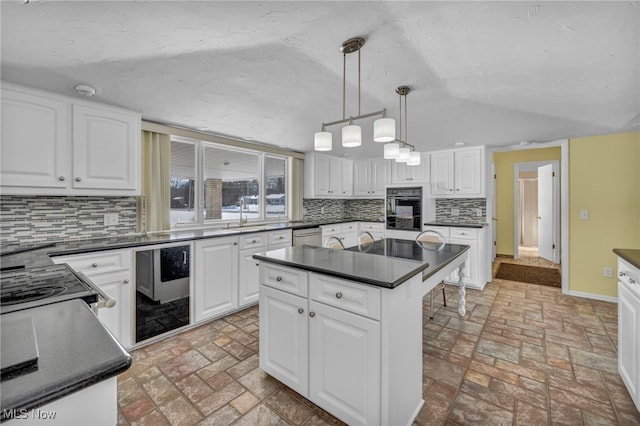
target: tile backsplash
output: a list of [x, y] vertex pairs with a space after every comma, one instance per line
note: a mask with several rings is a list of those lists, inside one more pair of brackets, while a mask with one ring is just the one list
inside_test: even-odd
[[[436, 219], [437, 221], [460, 222], [486, 222], [486, 198], [452, 199], [443, 199], [437, 198], [435, 201]], [[459, 214], [454, 215], [456, 208], [458, 213]], [[478, 216], [478, 210], [479, 209], [480, 215]]]
[[[72, 197], [26, 196], [16, 196], [2, 195], [0, 199], [0, 244], [4, 246], [8, 244], [37, 242], [67, 239], [76, 239], [102, 237], [135, 233], [137, 222], [137, 199], [133, 197], [92, 197], [76, 196]], [[118, 224], [108, 226], [104, 225], [104, 213], [118, 213]]]
[[338, 220], [349, 220], [354, 219], [363, 220], [378, 221], [384, 217], [384, 200], [380, 199], [303, 199], [304, 219], [311, 221], [320, 221], [325, 220], [329, 221]]

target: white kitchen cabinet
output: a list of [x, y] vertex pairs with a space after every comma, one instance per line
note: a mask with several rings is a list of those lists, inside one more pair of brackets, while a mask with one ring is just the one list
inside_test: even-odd
[[[618, 262], [618, 338], [618, 371], [636, 407], [640, 411], [640, 286], [639, 282], [640, 270], [619, 257]], [[635, 280], [635, 284], [630, 282]]]
[[336, 157], [312, 153], [305, 157], [304, 174], [304, 198], [338, 198], [349, 197], [353, 195], [353, 161]]
[[2, 95], [2, 192], [6, 194], [27, 195], [114, 195], [131, 196], [140, 194], [140, 114], [116, 107], [89, 102], [3, 82]]
[[373, 236], [374, 240], [380, 240], [385, 238], [385, 224], [382, 222], [358, 222], [358, 234], [364, 231], [368, 232]]
[[357, 222], [347, 222], [345, 223], [340, 223], [329, 225], [325, 225], [321, 226], [322, 238], [322, 243], [323, 247], [327, 245], [328, 238], [335, 237], [342, 241], [343, 245], [346, 247], [351, 247], [357, 245], [358, 226]]
[[449, 198], [462, 197], [485, 197], [485, 184], [484, 147], [469, 148], [449, 151], [434, 152], [430, 153], [431, 159], [430, 163], [431, 167], [431, 192], [432, 196], [440, 197], [445, 196]]
[[428, 182], [430, 178], [429, 167], [430, 169], [430, 156], [426, 153], [421, 153], [421, 161], [420, 165], [414, 166], [410, 166], [405, 163], [400, 163], [393, 161], [391, 163], [391, 184], [403, 184], [415, 182]]
[[98, 309], [97, 317], [125, 347], [131, 347], [133, 343], [132, 335], [133, 331], [133, 298], [134, 290], [132, 286], [131, 258], [132, 254], [131, 250], [111, 250], [79, 255], [52, 257], [54, 263], [59, 264], [67, 263], [73, 270], [84, 273], [88, 279], [116, 301], [116, 305], [110, 308], [105, 307]]
[[199, 322], [232, 311], [238, 307], [238, 263], [239, 253], [237, 236], [199, 240], [195, 242], [195, 260], [194, 313], [195, 321]]
[[390, 181], [390, 164], [388, 160], [380, 159], [364, 160], [354, 162], [353, 183], [353, 194], [360, 197], [381, 198], [385, 197], [385, 187]]

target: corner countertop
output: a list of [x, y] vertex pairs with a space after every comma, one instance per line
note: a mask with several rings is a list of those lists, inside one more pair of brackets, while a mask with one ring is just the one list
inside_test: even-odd
[[[10, 333], [13, 325], [26, 321], [32, 321], [35, 331], [35, 339], [37, 343], [38, 359], [37, 369], [31, 368], [26, 371], [19, 371], [16, 376], [0, 381], [1, 420], [12, 410], [27, 410], [50, 402], [82, 389], [127, 370], [131, 364], [131, 357], [121, 345], [104, 327], [83, 300], [75, 299], [0, 315], [0, 324], [3, 334]], [[16, 339], [11, 345], [19, 345], [22, 339]]]
[[628, 262], [640, 270], [640, 249], [629, 249], [613, 248], [613, 252], [621, 258]]
[[441, 226], [452, 227], [473, 228], [479, 228], [488, 227], [488, 223], [482, 222], [465, 222], [447, 221], [442, 220], [429, 222], [422, 224], [425, 226]]
[[383, 240], [375, 241], [367, 251], [360, 251], [357, 247], [347, 250], [340, 250], [304, 245], [280, 249], [257, 254], [252, 257], [259, 260], [342, 278], [376, 286], [388, 288], [395, 288], [420, 272], [425, 280], [469, 249], [467, 245], [446, 244], [438, 250], [421, 248], [414, 240], [407, 240], [388, 238]]

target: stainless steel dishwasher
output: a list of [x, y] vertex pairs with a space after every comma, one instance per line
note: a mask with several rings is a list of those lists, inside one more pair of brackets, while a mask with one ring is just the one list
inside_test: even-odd
[[295, 229], [293, 231], [293, 245], [304, 245], [302, 244], [317, 246], [322, 246], [322, 233], [320, 227], [313, 227], [315, 228]]

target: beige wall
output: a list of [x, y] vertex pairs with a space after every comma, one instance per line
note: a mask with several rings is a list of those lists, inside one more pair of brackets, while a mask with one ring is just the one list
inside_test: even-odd
[[[616, 297], [617, 289], [615, 274], [617, 262], [617, 258], [612, 252], [612, 248], [631, 248], [640, 249], [640, 132], [571, 139], [569, 145], [569, 246], [570, 290]], [[613, 278], [605, 278], [602, 271], [605, 266], [613, 267], [614, 273]], [[580, 220], [580, 210], [589, 210], [589, 220]]]
[[514, 163], [543, 161], [548, 160], [560, 160], [561, 155], [561, 151], [560, 147], [552, 147], [550, 148], [544, 148], [493, 153], [493, 158], [496, 174], [496, 210], [493, 216], [497, 218], [496, 225], [496, 254], [513, 256], [514, 252]]

